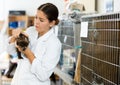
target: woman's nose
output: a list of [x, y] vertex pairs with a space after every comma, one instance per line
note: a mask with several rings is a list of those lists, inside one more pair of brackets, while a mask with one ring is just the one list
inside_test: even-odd
[[39, 24], [40, 23], [39, 19], [35, 19], [35, 24]]

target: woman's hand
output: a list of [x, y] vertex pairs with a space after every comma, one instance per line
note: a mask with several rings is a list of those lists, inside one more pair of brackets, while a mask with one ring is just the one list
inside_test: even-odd
[[12, 30], [12, 35], [10, 39], [9, 43], [14, 43], [16, 39], [22, 31], [22, 29], [21, 28], [17, 28], [17, 29]]
[[16, 44], [16, 41], [15, 43], [15, 47], [19, 50], [17, 51], [23, 52], [22, 48]]
[[17, 29], [12, 30], [12, 36], [16, 37], [20, 36], [19, 35], [22, 31], [22, 29], [21, 28], [17, 28]]
[[19, 46], [15, 44], [19, 51], [25, 55], [27, 59], [28, 58], [30, 62], [31, 63], [32, 63], [35, 57], [33, 53], [30, 49], [28, 46], [24, 51], [23, 51], [20, 46]]

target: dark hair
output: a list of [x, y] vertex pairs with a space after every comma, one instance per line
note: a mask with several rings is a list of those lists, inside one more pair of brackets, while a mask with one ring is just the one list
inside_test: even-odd
[[58, 9], [54, 4], [50, 3], [44, 3], [46, 4], [42, 4], [39, 8], [38, 6], [38, 10], [40, 10], [46, 14], [48, 19], [50, 22], [54, 20], [57, 22], [55, 24], [57, 25], [59, 23], [58, 16], [59, 12]]

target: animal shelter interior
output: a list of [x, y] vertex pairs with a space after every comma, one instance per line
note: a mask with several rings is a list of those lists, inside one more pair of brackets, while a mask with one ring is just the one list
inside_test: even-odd
[[120, 4], [120, 0], [28, 0], [0, 0], [0, 85], [27, 85], [25, 84], [34, 85], [120, 85]]

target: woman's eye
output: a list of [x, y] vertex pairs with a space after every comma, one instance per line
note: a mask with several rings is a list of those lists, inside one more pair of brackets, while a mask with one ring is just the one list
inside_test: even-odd
[[41, 19], [38, 20], [41, 22], [43, 22], [43, 20]]
[[35, 17], [36, 21], [37, 19], [41, 22], [44, 22], [44, 20], [36, 16]]

